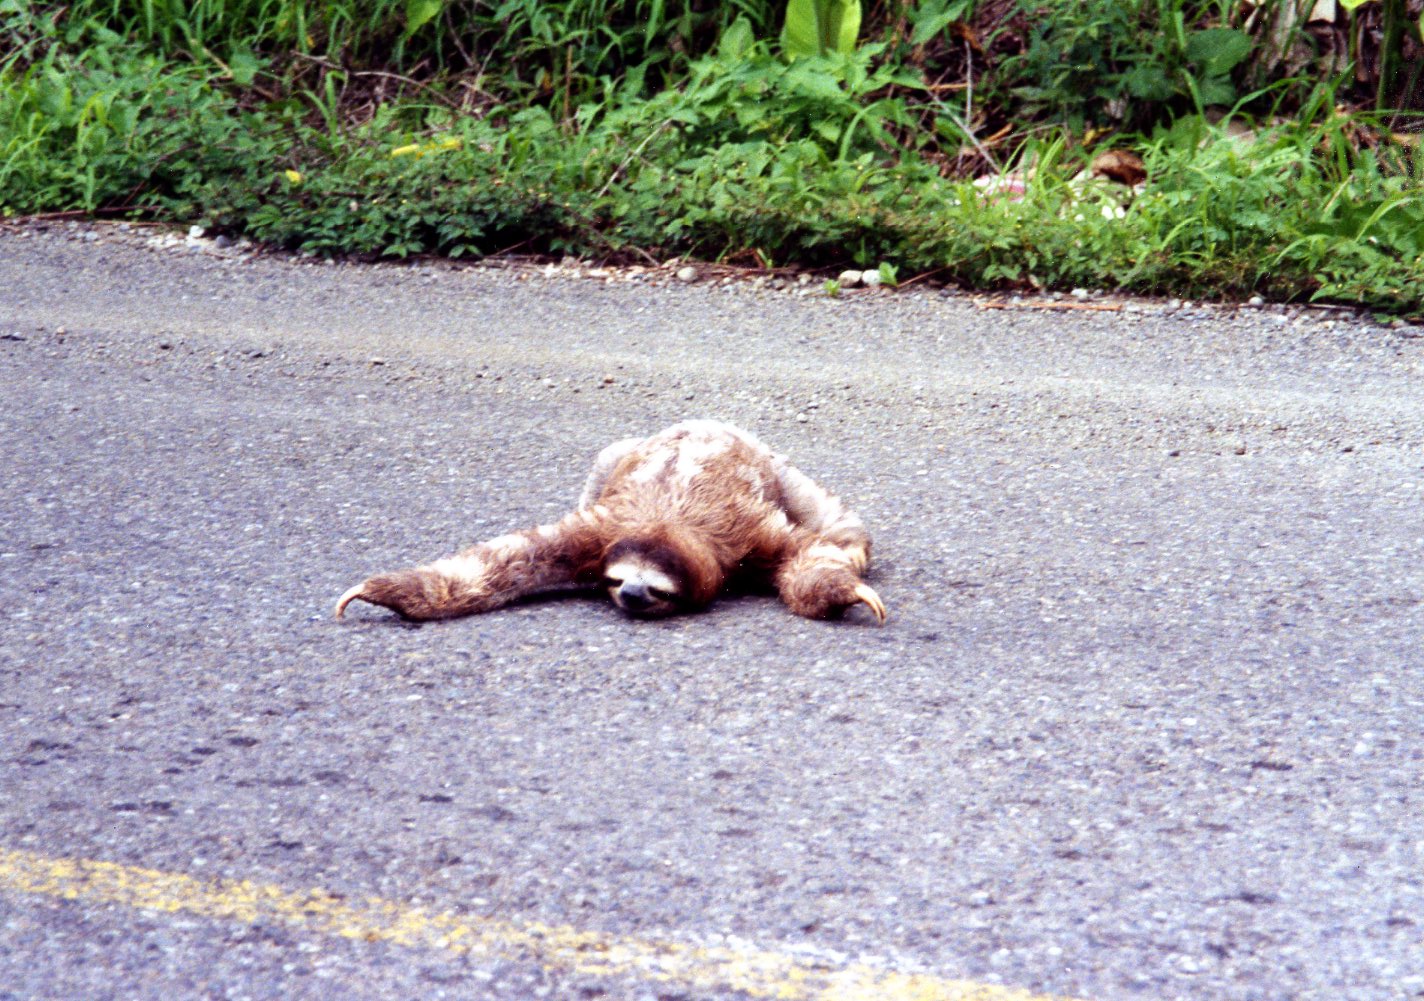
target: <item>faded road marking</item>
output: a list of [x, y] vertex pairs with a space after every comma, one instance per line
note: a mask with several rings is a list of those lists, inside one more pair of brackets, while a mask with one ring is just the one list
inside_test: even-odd
[[320, 890], [294, 891], [272, 884], [222, 879], [205, 880], [181, 874], [90, 860], [62, 858], [0, 847], [0, 891], [163, 912], [178, 913], [247, 924], [278, 923], [295, 931], [541, 965], [546, 969], [588, 976], [628, 977], [717, 992], [737, 991], [753, 997], [797, 1001], [1069, 1001], [1007, 987], [898, 971], [884, 964], [778, 952], [744, 944], [696, 945], [678, 941], [627, 937], [560, 926], [513, 922], [425, 909], [375, 897], [350, 900]]

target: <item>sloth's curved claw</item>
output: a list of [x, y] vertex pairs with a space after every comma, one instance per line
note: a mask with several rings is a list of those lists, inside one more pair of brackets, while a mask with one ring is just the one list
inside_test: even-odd
[[334, 614], [335, 618], [339, 619], [343, 618], [347, 606], [354, 600], [360, 599], [364, 598], [365, 582], [353, 587], [344, 593], [335, 605]]
[[876, 618], [878, 623], [882, 625], [886, 622], [888, 615], [885, 605], [875, 590], [865, 583], [859, 583], [853, 591], [857, 599], [867, 605]]

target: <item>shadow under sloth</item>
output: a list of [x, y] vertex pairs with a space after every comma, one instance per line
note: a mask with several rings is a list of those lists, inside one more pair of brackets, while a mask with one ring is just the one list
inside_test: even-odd
[[442, 619], [489, 611], [544, 590], [602, 586], [620, 609], [636, 617], [656, 617], [700, 608], [713, 600], [734, 576], [742, 583], [770, 585], [793, 613], [811, 618], [832, 618], [861, 603], [883, 624], [888, 614], [880, 596], [860, 578], [869, 561], [870, 539], [859, 516], [751, 434], [723, 422], [685, 421], [648, 438], [631, 438], [611, 444], [598, 455], [577, 509], [558, 522], [499, 537], [428, 565], [372, 576], [344, 593], [335, 606], [336, 618], [356, 599], [388, 608], [413, 621]]

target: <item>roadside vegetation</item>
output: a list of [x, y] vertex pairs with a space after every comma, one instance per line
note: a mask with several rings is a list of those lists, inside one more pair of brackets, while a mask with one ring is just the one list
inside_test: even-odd
[[0, 0], [0, 212], [154, 219], [202, 226], [312, 253], [369, 255], [543, 253], [628, 261], [688, 256], [754, 266], [858, 267], [982, 288], [1103, 288], [1204, 298], [1239, 297], [1350, 303], [1397, 316], [1424, 314], [1424, 51], [1420, 0], [1092, 0], [1064, 5], [1017, 0], [576, 0], [195, 0], [78, 0], [65, 4]]

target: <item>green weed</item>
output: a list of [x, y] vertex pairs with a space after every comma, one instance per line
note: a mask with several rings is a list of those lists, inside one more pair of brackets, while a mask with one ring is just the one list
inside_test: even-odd
[[[1409, 117], [1338, 110], [1351, 81], [1280, 75], [1289, 58], [1263, 52], [1260, 27], [1238, 22], [1233, 4], [1155, 0], [1019, 8], [990, 24], [975, 0], [906, 0], [867, 8], [858, 38], [837, 29], [819, 52], [788, 59], [777, 41], [783, 3], [742, 0], [713, 7], [687, 0], [388, 0], [366, 5], [279, 0], [78, 0], [66, 7], [0, 0], [0, 28], [15, 42], [0, 60], [0, 211], [11, 214], [74, 209], [196, 222], [317, 253], [485, 255], [509, 250], [622, 258], [681, 256], [879, 269], [883, 284], [925, 273], [976, 288], [1093, 286], [1204, 297], [1259, 293], [1280, 299], [1326, 298], [1399, 313], [1424, 312], [1424, 167], [1417, 147], [1390, 137]], [[1140, 153], [1149, 178], [1142, 192], [1081, 177], [1092, 158], [1088, 125], [1138, 128], [1101, 140]], [[963, 176], [1012, 165], [1027, 184], [1022, 196], [976, 187]], [[1255, 124], [1247, 139], [1229, 134], [1221, 117]]]

